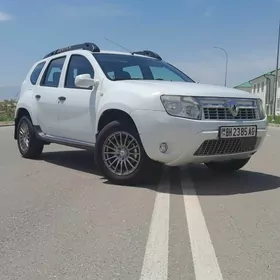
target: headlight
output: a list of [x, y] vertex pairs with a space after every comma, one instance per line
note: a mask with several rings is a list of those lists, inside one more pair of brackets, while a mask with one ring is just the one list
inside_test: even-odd
[[263, 103], [261, 99], [258, 99], [257, 101], [257, 105], [260, 119], [262, 120], [265, 119], [266, 115], [264, 108]]
[[192, 119], [201, 119], [201, 108], [199, 104], [193, 97], [177, 96], [166, 95], [162, 95], [161, 98], [162, 103], [167, 113], [173, 116], [180, 117], [182, 117]]

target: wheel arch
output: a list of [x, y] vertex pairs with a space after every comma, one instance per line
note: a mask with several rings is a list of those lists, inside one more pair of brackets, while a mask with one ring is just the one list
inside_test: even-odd
[[15, 114], [15, 118], [14, 133], [14, 138], [16, 141], [17, 137], [17, 132], [16, 134], [18, 125], [20, 119], [24, 116], [28, 117], [31, 121], [32, 123], [32, 118], [30, 113], [29, 110], [24, 107], [20, 107], [18, 108], [17, 109]]
[[109, 123], [115, 120], [121, 121], [124, 120], [128, 122], [134, 127], [137, 132], [138, 133], [139, 133], [136, 125], [133, 119], [129, 113], [124, 110], [116, 108], [110, 108], [112, 109], [107, 109], [105, 110], [101, 113], [97, 123], [96, 132], [96, 136], [97, 138], [98, 133]]

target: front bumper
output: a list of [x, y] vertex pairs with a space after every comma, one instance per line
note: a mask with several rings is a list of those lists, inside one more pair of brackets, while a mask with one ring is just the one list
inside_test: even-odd
[[[256, 152], [260, 147], [267, 133], [267, 120], [255, 121], [244, 121], [240, 120], [230, 121], [191, 120], [183, 118], [173, 117], [162, 111], [134, 110], [131, 115], [138, 129], [143, 146], [147, 154], [151, 159], [165, 164], [169, 166], [178, 166], [190, 163], [202, 163], [212, 161], [220, 161], [239, 158], [245, 158], [250, 156]], [[220, 126], [232, 126], [245, 125], [257, 125], [257, 142], [253, 150], [237, 153], [213, 155], [194, 155], [204, 142], [208, 140], [218, 140], [218, 130]], [[164, 142], [168, 144], [168, 149], [166, 153], [161, 153], [159, 149], [160, 144]]]

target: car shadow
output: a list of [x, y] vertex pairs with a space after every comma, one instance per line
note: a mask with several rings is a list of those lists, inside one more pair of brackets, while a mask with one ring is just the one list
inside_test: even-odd
[[[260, 172], [244, 170], [245, 169], [229, 174], [223, 174], [214, 172], [208, 169], [205, 165], [201, 164], [202, 165], [190, 165], [188, 169], [194, 185], [197, 195], [203, 196], [220, 195], [228, 195], [245, 194], [271, 190], [276, 189], [280, 187], [280, 177]], [[189, 176], [182, 171], [182, 176]]]
[[101, 175], [94, 163], [94, 153], [90, 151], [80, 150], [70, 150], [68, 151], [46, 152], [44, 152], [41, 156], [41, 160], [42, 160], [49, 163], [68, 168], [87, 173], [95, 175]]
[[[188, 184], [184, 188], [190, 188], [194, 185], [197, 195], [203, 196], [220, 195], [230, 195], [251, 193], [271, 190], [280, 187], [280, 177], [263, 173], [243, 170], [230, 174], [218, 174], [210, 170], [202, 164], [190, 164], [187, 169], [171, 168], [164, 167], [162, 171], [152, 171], [148, 175], [145, 183], [140, 183], [129, 187], [145, 188], [147, 189], [156, 190], [162, 176], [163, 172], [167, 172], [170, 183], [170, 188], [168, 189], [168, 193], [179, 195], [183, 195], [182, 186], [182, 182], [184, 178], [190, 176], [191, 178], [192, 185]], [[94, 153], [92, 152], [81, 150], [70, 150], [68, 151], [46, 152], [42, 154], [41, 159], [46, 162], [87, 173], [100, 176], [104, 184], [114, 185], [103, 177], [98, 170], [94, 162]]]
[[[56, 165], [75, 170], [99, 176], [103, 183], [106, 184], [114, 185], [113, 183], [108, 181], [107, 179], [102, 176], [94, 162], [94, 152], [90, 151], [82, 150], [70, 150], [66, 151], [44, 152], [41, 156], [40, 160]], [[151, 173], [146, 179], [144, 183], [140, 181], [137, 185], [138, 188], [149, 188], [155, 190], [159, 180], [160, 180], [162, 172], [158, 171], [154, 173], [152, 169]]]

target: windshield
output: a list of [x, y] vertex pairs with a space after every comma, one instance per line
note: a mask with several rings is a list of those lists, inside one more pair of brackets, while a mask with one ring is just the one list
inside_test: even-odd
[[105, 74], [107, 78], [113, 81], [122, 80], [157, 80], [170, 81], [189, 82], [194, 83], [194, 81], [182, 72], [170, 64], [163, 61], [144, 57], [126, 55], [118, 54], [112, 54], [94, 53], [93, 55], [99, 64]]

